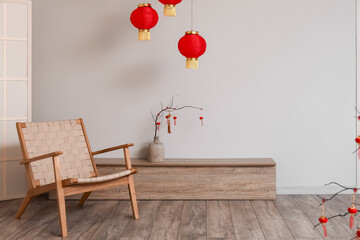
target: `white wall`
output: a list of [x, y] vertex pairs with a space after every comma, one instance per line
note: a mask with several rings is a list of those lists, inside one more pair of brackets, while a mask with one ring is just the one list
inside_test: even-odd
[[[133, 142], [137, 145], [132, 150], [132, 157], [145, 157], [147, 145], [153, 136], [153, 125], [149, 112], [150, 108], [157, 111], [160, 102], [167, 103], [175, 93], [178, 105], [192, 104], [204, 107], [205, 126], [201, 129], [197, 112], [189, 110], [180, 113], [174, 134], [168, 135], [164, 127], [159, 136], [166, 145], [166, 157], [209, 158], [272, 157], [277, 163], [277, 183], [280, 191], [299, 191], [304, 187], [318, 187], [330, 181], [337, 181], [347, 185], [355, 184], [354, 128], [355, 44], [355, 6], [352, 0], [270, 0], [195, 1], [195, 30], [199, 30], [208, 43], [208, 50], [199, 60], [199, 70], [185, 70], [185, 59], [177, 50], [178, 39], [190, 28], [190, 0], [184, 0], [177, 8], [177, 18], [166, 18], [162, 16], [162, 5], [157, 1], [149, 1], [158, 12], [160, 17], [158, 25], [151, 31], [151, 42], [137, 42], [137, 30], [130, 24], [129, 17], [140, 1], [120, 0], [33, 0], [33, 120], [40, 121], [83, 117], [94, 150], [127, 142]], [[120, 157], [122, 152], [118, 152], [108, 157]]]

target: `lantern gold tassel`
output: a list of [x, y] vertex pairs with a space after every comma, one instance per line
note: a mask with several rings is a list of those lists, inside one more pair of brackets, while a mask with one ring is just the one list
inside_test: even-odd
[[186, 61], [186, 69], [198, 69], [198, 58], [187, 58]]
[[150, 30], [144, 29], [139, 29], [138, 36], [138, 40], [142, 41], [146, 40], [150, 40]]
[[176, 10], [175, 5], [171, 4], [165, 4], [164, 7], [164, 16], [176, 16]]

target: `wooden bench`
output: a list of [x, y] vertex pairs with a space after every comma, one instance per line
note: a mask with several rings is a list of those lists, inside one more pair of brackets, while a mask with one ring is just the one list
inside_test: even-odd
[[[276, 164], [272, 158], [254, 158], [252, 159], [167, 159], [162, 163], [152, 163], [144, 159], [132, 159], [132, 163], [133, 167], [137, 168], [139, 173], [134, 176], [137, 198], [140, 199], [276, 199]], [[125, 167], [123, 159], [95, 159], [100, 175], [104, 175], [119, 171]], [[129, 199], [127, 188], [114, 188], [112, 189], [93, 192], [90, 196], [90, 199]], [[73, 200], [81, 196], [72, 196]]]

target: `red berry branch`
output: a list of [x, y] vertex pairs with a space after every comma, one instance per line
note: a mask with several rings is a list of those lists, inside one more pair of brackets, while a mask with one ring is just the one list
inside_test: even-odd
[[[201, 111], [204, 109], [199, 107], [188, 105], [177, 107], [174, 106], [174, 96], [173, 96], [171, 101], [165, 108], [161, 103], [161, 110], [155, 115], [150, 111], [152, 118], [154, 122], [155, 130], [155, 136], [157, 136], [158, 132], [163, 121], [163, 117], [166, 112], [166, 118], [168, 129], [168, 133], [171, 133], [171, 117], [173, 112], [188, 108], [196, 109]], [[173, 119], [174, 122], [174, 126], [176, 126], [177, 116], [174, 115], [172, 119]], [[203, 125], [203, 118], [202, 114], [199, 118], [201, 122], [202, 127]]]

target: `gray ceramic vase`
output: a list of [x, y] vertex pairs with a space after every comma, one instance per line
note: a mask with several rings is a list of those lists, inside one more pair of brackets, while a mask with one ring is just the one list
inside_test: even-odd
[[158, 136], [154, 136], [154, 141], [149, 144], [149, 148], [148, 159], [150, 162], [164, 162], [164, 145], [163, 143], [159, 141], [159, 137]]

